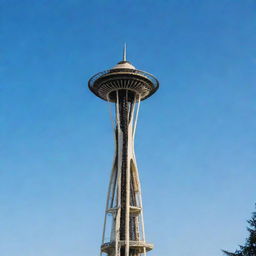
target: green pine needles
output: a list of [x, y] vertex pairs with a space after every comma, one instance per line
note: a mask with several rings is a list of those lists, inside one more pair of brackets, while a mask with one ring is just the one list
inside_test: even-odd
[[240, 246], [239, 245], [240, 249], [235, 251], [234, 253], [223, 250], [224, 254], [228, 256], [256, 256], [256, 212], [254, 212], [252, 218], [247, 222], [249, 223], [249, 227], [247, 229], [249, 233], [249, 237], [246, 240], [246, 242], [244, 246]]

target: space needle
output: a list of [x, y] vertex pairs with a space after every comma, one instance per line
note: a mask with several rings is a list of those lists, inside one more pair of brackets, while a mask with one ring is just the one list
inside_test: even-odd
[[134, 140], [140, 105], [141, 101], [145, 100], [154, 94], [159, 87], [159, 82], [154, 76], [144, 71], [137, 70], [130, 62], [126, 60], [126, 45], [123, 52], [123, 60], [111, 69], [98, 73], [90, 78], [88, 85], [90, 90], [98, 97], [108, 102], [111, 106], [112, 119], [115, 142], [115, 151], [113, 164], [111, 172], [106, 204], [104, 224], [100, 254], [106, 254], [109, 256], [137, 256], [142, 255], [146, 256], [147, 252], [153, 249], [153, 244], [146, 242], [144, 227], [141, 187], [134, 149]]

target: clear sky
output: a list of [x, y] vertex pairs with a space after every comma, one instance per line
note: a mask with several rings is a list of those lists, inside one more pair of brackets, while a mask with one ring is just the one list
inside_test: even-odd
[[148, 255], [203, 256], [222, 256], [221, 249], [234, 250], [246, 237], [246, 219], [250, 218], [256, 199], [256, 66], [256, 2], [252, 0], [201, 0], [143, 1], [29, 0], [0, 0], [0, 256], [98, 256], [102, 230], [107, 187], [113, 155], [113, 140], [107, 105], [88, 91], [87, 82], [91, 75], [114, 66], [121, 59], [123, 42], [128, 44], [127, 58], [138, 68], [154, 74], [160, 80], [160, 90], [141, 105], [136, 141], [136, 153], [142, 183], [147, 241], [155, 243], [155, 250]]

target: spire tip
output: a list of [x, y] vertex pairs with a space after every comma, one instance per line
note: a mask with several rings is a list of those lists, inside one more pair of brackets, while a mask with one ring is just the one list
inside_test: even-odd
[[123, 61], [126, 61], [126, 43], [124, 43], [123, 54]]

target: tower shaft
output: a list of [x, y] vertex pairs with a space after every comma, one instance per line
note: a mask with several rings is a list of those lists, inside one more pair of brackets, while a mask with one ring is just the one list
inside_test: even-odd
[[[146, 251], [151, 250], [153, 246], [145, 242], [144, 228], [142, 212], [141, 192], [139, 179], [134, 152], [134, 137], [140, 100], [138, 95], [134, 92], [122, 89], [112, 93], [112, 100], [115, 96], [115, 124], [114, 128], [116, 143], [116, 149], [109, 187], [107, 202], [106, 206], [105, 219], [101, 252], [106, 253], [110, 256], [137, 256], [141, 254], [146, 254]], [[106, 235], [108, 231], [111, 235], [108, 240]], [[135, 118], [134, 117], [135, 108], [137, 110]], [[110, 222], [110, 227], [107, 223]]]

